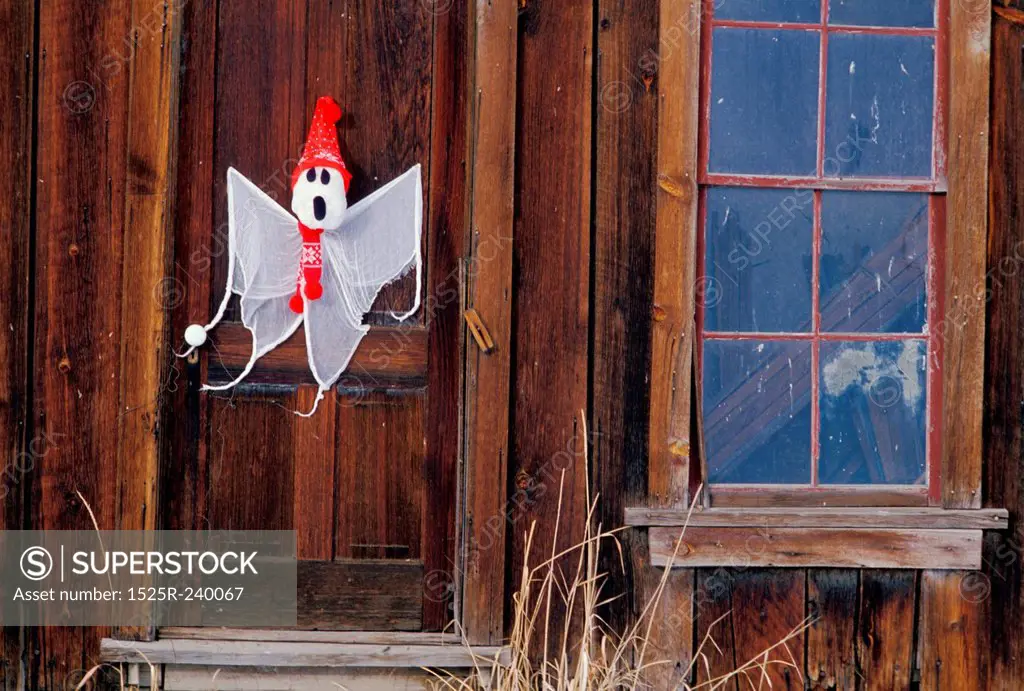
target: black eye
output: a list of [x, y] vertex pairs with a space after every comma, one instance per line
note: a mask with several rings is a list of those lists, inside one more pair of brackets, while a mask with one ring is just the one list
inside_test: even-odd
[[329, 184], [330, 180], [330, 175], [327, 169], [324, 169], [321, 174], [321, 183], [325, 186]]
[[307, 181], [312, 182], [316, 181], [316, 172], [315, 168], [310, 168], [307, 172], [306, 177]]

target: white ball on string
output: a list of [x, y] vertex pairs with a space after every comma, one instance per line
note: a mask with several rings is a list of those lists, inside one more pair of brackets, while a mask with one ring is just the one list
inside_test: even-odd
[[184, 336], [187, 344], [192, 347], [200, 347], [207, 341], [207, 333], [204, 327], [199, 324], [191, 324], [186, 328]]

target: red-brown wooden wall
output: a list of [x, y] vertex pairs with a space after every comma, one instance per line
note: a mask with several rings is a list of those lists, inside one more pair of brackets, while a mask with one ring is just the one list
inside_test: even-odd
[[[480, 230], [466, 224], [472, 97], [474, 9], [460, 0], [193, 0], [166, 4], [142, 0], [9, 0], [0, 7], [0, 170], [0, 442], [5, 453], [3, 528], [90, 528], [84, 497], [102, 527], [296, 527], [305, 558], [353, 557], [352, 544], [402, 544], [429, 569], [449, 570], [454, 549], [462, 333], [458, 299], [426, 318], [427, 379], [396, 394], [372, 390], [354, 407], [332, 399], [313, 424], [301, 426], [272, 400], [290, 408], [310, 401], [308, 389], [256, 388], [229, 401], [195, 394], [202, 368], [170, 364], [167, 335], [208, 314], [217, 262], [204, 269], [196, 289], [175, 261], [201, 250], [223, 218], [223, 170], [233, 164], [257, 180], [269, 180], [301, 146], [312, 102], [321, 92], [338, 96], [351, 114], [341, 134], [367, 189], [419, 161], [427, 170], [430, 289], [464, 278], [458, 268]], [[659, 0], [519, 0], [515, 66], [514, 242], [511, 261], [508, 477], [498, 484], [533, 498], [517, 505], [505, 526], [512, 546], [504, 577], [518, 567], [524, 529], [535, 518], [548, 535], [554, 523], [558, 472], [567, 468], [565, 543], [578, 533], [585, 502], [580, 409], [589, 418], [591, 472], [605, 526], [619, 524], [623, 507], [640, 502], [645, 491], [657, 171], [659, 74], [647, 55], [671, 48], [659, 45]], [[1024, 528], [1024, 278], [1005, 270], [992, 279], [986, 351], [985, 504], [1011, 510], [1011, 531], [987, 536], [982, 573], [805, 569], [676, 571], [665, 604], [659, 652], [684, 668], [709, 622], [728, 612], [710, 669], [725, 670], [773, 643], [810, 613], [819, 617], [794, 650], [811, 689], [1018, 689], [1024, 686]], [[1020, 113], [1024, 107], [1024, 4], [1008, 1], [994, 11], [989, 266], [1019, 257], [1024, 235], [1024, 148]], [[103, 629], [3, 630], [0, 688], [64, 688], [94, 663]], [[637, 611], [653, 571], [645, 566], [642, 533], [622, 538], [631, 557], [609, 587], [634, 595], [612, 604], [612, 621], [624, 623]], [[446, 597], [424, 598], [424, 627], [439, 628], [450, 611]], [[404, 461], [366, 471], [358, 462], [368, 451]], [[799, 688], [799, 675], [779, 670], [774, 688]], [[133, 279], [154, 273], [171, 280], [155, 287]], [[407, 286], [389, 292], [390, 302], [408, 299]]]

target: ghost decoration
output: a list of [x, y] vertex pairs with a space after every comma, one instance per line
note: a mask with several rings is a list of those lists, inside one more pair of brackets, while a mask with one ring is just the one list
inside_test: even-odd
[[312, 417], [323, 397], [348, 366], [369, 327], [362, 322], [383, 287], [415, 269], [416, 297], [408, 313], [391, 315], [402, 322], [417, 312], [421, 303], [421, 276], [422, 184], [419, 164], [350, 208], [346, 197], [352, 177], [341, 157], [336, 128], [342, 112], [332, 98], [319, 98], [303, 154], [293, 173], [290, 214], [234, 168], [227, 169], [229, 269], [225, 294], [215, 315], [208, 325], [191, 324], [184, 333], [189, 349], [179, 355], [186, 357], [207, 341], [207, 333], [222, 320], [232, 295], [239, 295], [242, 321], [252, 334], [252, 354], [245, 368], [233, 381], [219, 386], [203, 385], [203, 391], [222, 391], [234, 387], [250, 373], [258, 359], [288, 339], [304, 323], [308, 361], [319, 388], [312, 410], [297, 415]]

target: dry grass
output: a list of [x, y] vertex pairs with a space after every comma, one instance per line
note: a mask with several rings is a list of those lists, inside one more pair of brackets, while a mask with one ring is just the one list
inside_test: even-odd
[[[607, 531], [595, 522], [597, 499], [590, 500], [583, 540], [573, 548], [557, 553], [564, 483], [564, 471], [559, 493], [558, 518], [548, 557], [531, 567], [536, 525], [527, 532], [523, 571], [513, 601], [512, 632], [507, 646], [510, 660], [475, 658], [478, 662], [469, 678], [433, 670], [436, 688], [448, 691], [477, 691], [485, 687], [497, 691], [607, 691], [655, 689], [647, 679], [655, 668], [673, 664], [651, 656], [654, 627], [658, 625], [658, 606], [666, 588], [671, 567], [665, 568], [658, 584], [636, 621], [624, 633], [615, 632], [600, 616], [601, 607], [608, 602], [603, 591], [608, 576], [598, 568], [601, 549], [615, 548], [622, 563], [622, 550], [616, 535], [621, 529]], [[743, 689], [771, 689], [771, 667], [790, 667], [799, 678], [803, 674], [789, 646], [811, 623], [805, 619], [784, 638], [727, 674], [713, 675], [708, 655], [711, 649], [721, 652], [713, 638], [714, 629], [728, 614], [712, 623], [688, 666], [671, 688], [680, 691], [713, 691], [734, 686], [739, 678]], [[691, 684], [698, 667], [702, 668], [704, 681]], [[545, 652], [540, 660], [530, 654], [537, 649]], [[571, 564], [568, 575], [563, 571], [565, 563]], [[552, 620], [553, 611], [559, 613], [556, 621]]]

